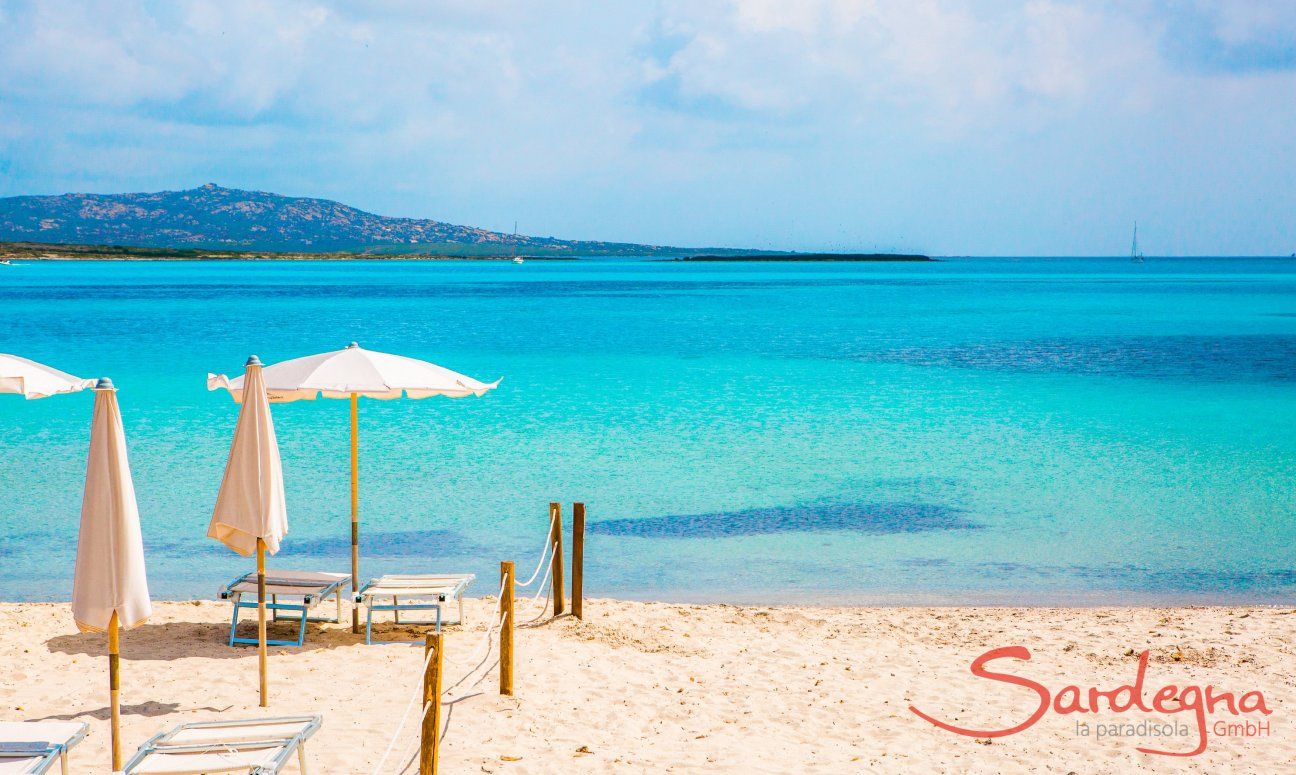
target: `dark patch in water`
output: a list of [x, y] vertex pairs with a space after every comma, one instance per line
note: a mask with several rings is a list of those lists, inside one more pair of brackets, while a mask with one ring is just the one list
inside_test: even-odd
[[[360, 536], [360, 553], [362, 557], [423, 557], [480, 554], [488, 552], [487, 548], [471, 542], [459, 533], [443, 530], [421, 530], [378, 532], [365, 532], [362, 524]], [[340, 537], [300, 539], [284, 542], [281, 556], [350, 557], [350, 537], [345, 535]]]
[[912, 347], [859, 353], [853, 357], [868, 361], [930, 366], [1035, 373], [1055, 373], [1103, 376], [1126, 376], [1155, 379], [1224, 382], [1296, 382], [1296, 335], [1270, 335], [1189, 336], [1185, 335], [1039, 339], [1033, 340], [978, 343], [946, 347]]
[[982, 526], [964, 519], [962, 510], [939, 504], [885, 502], [881, 503], [755, 508], [730, 512], [608, 520], [591, 523], [588, 528], [591, 533], [649, 538], [719, 538], [804, 532], [849, 531], [872, 534], [909, 533], [937, 530], [976, 529]]

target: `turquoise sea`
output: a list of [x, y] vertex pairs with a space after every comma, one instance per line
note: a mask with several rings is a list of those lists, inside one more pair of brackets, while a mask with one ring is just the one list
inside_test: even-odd
[[[892, 602], [1290, 602], [1296, 590], [1296, 259], [975, 259], [923, 264], [695, 264], [626, 260], [560, 262], [30, 263], [0, 268], [0, 348], [87, 377], [110, 375], [119, 388], [155, 598], [207, 597], [250, 564], [204, 537], [237, 414], [228, 394], [204, 389], [207, 371], [236, 374], [252, 352], [268, 363], [360, 342], [366, 347], [423, 358], [502, 386], [483, 398], [367, 401], [361, 404], [362, 574], [435, 570], [477, 572], [476, 594], [493, 593], [499, 559], [514, 559], [529, 576], [546, 529], [548, 501], [588, 503], [587, 593], [665, 600]], [[89, 392], [35, 401], [0, 395], [0, 600], [69, 598], [92, 399]], [[274, 406], [287, 483], [291, 533], [270, 566], [345, 570], [349, 541], [347, 401], [321, 400]]]

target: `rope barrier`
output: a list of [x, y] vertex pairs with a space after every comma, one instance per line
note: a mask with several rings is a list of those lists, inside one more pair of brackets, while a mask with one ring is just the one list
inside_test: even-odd
[[[411, 711], [417, 702], [422, 696], [424, 690], [421, 681], [417, 692], [407, 705], [399, 723], [387, 748], [370, 775], [381, 775], [382, 770], [407, 722]], [[430, 662], [435, 655], [435, 651], [429, 651], [422, 663], [421, 670], [426, 671]], [[428, 706], [425, 704], [424, 714]]]
[[[504, 623], [505, 617], [503, 606], [506, 580], [501, 580], [495, 612], [483, 635], [482, 643], [468, 663], [476, 662], [463, 676], [442, 691], [442, 705], [448, 705], [474, 695], [464, 694], [453, 697], [447, 697], [451, 691], [457, 688], [481, 669], [484, 664], [486, 668], [474, 682], [465, 687], [465, 692], [472, 690], [483, 681], [497, 662], [490, 662], [494, 641], [493, 636]], [[544, 604], [535, 617], [523, 624], [531, 624], [539, 620], [549, 608], [552, 591], [548, 582], [551, 576], [554, 556], [552, 537], [556, 514], [551, 513], [550, 529], [535, 571], [526, 583], [518, 583], [514, 580], [515, 587], [527, 587], [534, 583], [543, 570], [543, 578], [535, 595], [531, 600], [532, 605], [544, 594], [545, 598]], [[411, 712], [424, 693], [421, 682], [417, 693], [407, 704], [396, 729], [387, 747], [370, 775], [380, 775], [408, 721]], [[401, 772], [408, 768], [417, 754], [418, 740], [416, 740], [409, 756], [402, 756], [396, 761], [407, 761]], [[422, 663], [421, 670], [425, 672], [435, 652], [430, 650]], [[432, 707], [432, 701], [426, 701], [423, 706], [424, 717]]]

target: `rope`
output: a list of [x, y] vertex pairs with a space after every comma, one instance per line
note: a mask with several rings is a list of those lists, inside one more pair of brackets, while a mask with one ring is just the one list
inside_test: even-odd
[[[409, 717], [411, 711], [423, 694], [424, 688], [420, 680], [417, 693], [411, 698], [404, 711], [395, 732], [384, 753], [370, 775], [381, 775], [383, 767], [390, 755]], [[436, 654], [435, 650], [429, 650], [422, 664], [422, 671], [426, 672], [431, 660]], [[424, 712], [426, 714], [426, 704]]]
[[551, 512], [551, 519], [545, 545], [535, 571], [530, 579], [525, 582], [517, 583], [516, 586], [522, 588], [529, 587], [536, 579], [545, 563], [546, 559], [550, 552], [553, 546], [552, 538], [557, 518], [557, 511]]

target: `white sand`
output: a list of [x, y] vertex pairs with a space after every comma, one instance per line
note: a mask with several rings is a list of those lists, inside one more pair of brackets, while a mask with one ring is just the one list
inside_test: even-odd
[[[978, 773], [1289, 772], [1296, 760], [1296, 731], [1290, 722], [1294, 691], [1293, 610], [1267, 608], [1130, 609], [790, 608], [673, 605], [594, 600], [586, 602], [586, 622], [565, 618], [518, 632], [517, 697], [498, 697], [495, 670], [480, 686], [482, 693], [449, 706], [442, 772], [541, 773], [594, 772], [974, 772]], [[152, 733], [180, 721], [322, 711], [326, 724], [307, 748], [315, 773], [367, 773], [373, 768], [418, 681], [421, 648], [365, 646], [344, 627], [313, 625], [305, 648], [271, 649], [272, 707], [257, 708], [255, 649], [226, 647], [228, 605], [205, 603], [159, 603], [150, 623], [123, 636], [123, 720], [127, 754]], [[987, 743], [936, 729], [907, 710], [910, 703], [939, 718], [971, 727], [1005, 727], [1022, 721], [1038, 703], [1031, 690], [971, 677], [970, 661], [991, 647], [1026, 645], [1034, 658], [1026, 664], [1004, 659], [990, 668], [1034, 678], [1055, 692], [1067, 683], [1110, 689], [1134, 679], [1137, 651], [1152, 649], [1148, 693], [1168, 683], [1213, 684], [1228, 691], [1262, 690], [1271, 710], [1269, 737], [1210, 737], [1208, 751], [1191, 759], [1137, 753], [1149, 740], [1078, 737], [1075, 716], [1047, 715], [1027, 731]], [[91, 721], [92, 733], [73, 755], [73, 772], [107, 772], [107, 663], [103, 636], [77, 634], [66, 604], [0, 604], [0, 720], [59, 718]], [[493, 601], [469, 601], [468, 630], [448, 629], [449, 676], [461, 675]], [[1192, 749], [1195, 737], [1155, 743], [1181, 750]], [[397, 748], [407, 751], [415, 741], [412, 723]], [[1106, 712], [1086, 721], [1138, 720]], [[1177, 720], [1196, 727], [1190, 713]]]

